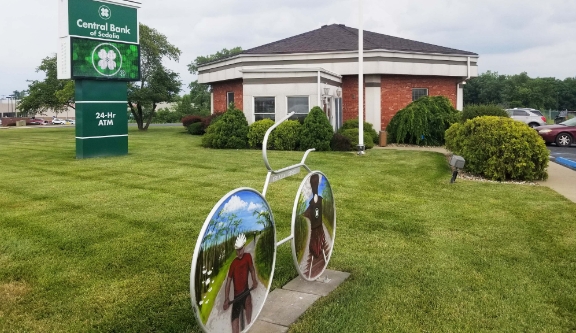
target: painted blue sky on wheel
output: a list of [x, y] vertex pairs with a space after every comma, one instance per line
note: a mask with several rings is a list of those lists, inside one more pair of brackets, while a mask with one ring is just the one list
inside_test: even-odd
[[[264, 230], [264, 226], [258, 222], [258, 218], [255, 214], [255, 212], [269, 211], [271, 214], [271, 210], [262, 195], [250, 190], [241, 190], [231, 194], [227, 194], [225, 199], [210, 217], [210, 223], [203, 236], [203, 240], [211, 233], [216, 233], [223, 228], [227, 228], [227, 223], [228, 217], [234, 214], [236, 218], [242, 221], [240, 226], [238, 227], [237, 232], [256, 231]], [[224, 235], [220, 235], [220, 241], [224, 241]], [[216, 228], [211, 228], [215, 224]]]

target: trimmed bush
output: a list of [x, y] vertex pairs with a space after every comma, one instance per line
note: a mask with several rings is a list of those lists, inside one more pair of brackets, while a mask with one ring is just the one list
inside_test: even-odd
[[494, 104], [479, 105], [471, 104], [473, 105], [468, 105], [464, 107], [461, 118], [461, 121], [464, 122], [467, 120], [482, 116], [494, 116], [510, 118], [509, 117], [508, 113], [502, 108]]
[[[379, 142], [379, 134], [373, 129], [373, 125], [371, 123], [365, 122], [364, 122], [363, 126], [364, 132], [369, 134], [373, 143], [375, 144]], [[359, 125], [359, 123], [358, 119], [352, 119], [354, 120], [349, 120], [344, 122], [342, 126], [339, 130], [339, 132], [349, 129], [358, 129]]]
[[445, 132], [450, 126], [458, 121], [460, 117], [459, 111], [454, 108], [449, 100], [443, 96], [425, 96], [410, 104], [395, 115], [387, 127], [387, 137], [390, 142], [422, 145], [439, 146], [443, 145]]
[[248, 137], [248, 143], [251, 148], [258, 149], [262, 149], [263, 140], [267, 130], [276, 123], [270, 119], [263, 119], [253, 123], [249, 126]]
[[186, 127], [189, 134], [194, 135], [202, 135], [205, 133], [202, 122], [195, 122]]
[[[350, 149], [348, 150], [356, 150], [357, 148], [358, 143], [359, 139], [359, 132], [358, 128], [350, 128], [352, 129], [347, 129], [340, 132], [340, 134], [341, 134], [347, 138], [350, 143]], [[364, 132], [364, 144], [366, 149], [370, 149], [374, 147], [374, 143], [371, 136], [368, 132]]]
[[349, 138], [346, 136], [338, 132], [335, 132], [331, 141], [331, 149], [334, 151], [348, 151], [352, 150], [352, 143], [351, 143]]
[[243, 112], [234, 108], [230, 108], [221, 116], [212, 122], [212, 124], [208, 126], [206, 133], [202, 139], [202, 146], [209, 148], [224, 149], [242, 149], [246, 148], [248, 144], [247, 140], [248, 128], [248, 124]]
[[181, 120], [182, 123], [184, 127], [187, 127], [194, 123], [201, 122], [203, 118], [203, 117], [195, 115], [188, 115], [190, 116], [183, 117]]
[[202, 117], [202, 123], [204, 131], [205, 133], [209, 126], [220, 118], [224, 113], [222, 112], [217, 112], [205, 117]]
[[466, 161], [465, 171], [497, 181], [512, 180], [532, 181], [546, 179], [549, 153], [544, 142], [537, 132], [522, 123], [509, 118], [490, 116], [483, 116], [469, 120], [464, 123], [456, 123], [446, 131], [446, 148], [456, 154], [464, 157]]
[[280, 150], [296, 150], [299, 144], [300, 134], [302, 126], [298, 120], [287, 120], [279, 125], [279, 126], [272, 131], [269, 141], [273, 149]]
[[303, 150], [314, 148], [318, 151], [330, 151], [330, 145], [333, 135], [333, 129], [328, 119], [321, 108], [316, 106], [317, 107], [312, 108], [310, 112], [306, 117], [302, 126], [300, 137], [300, 149]]

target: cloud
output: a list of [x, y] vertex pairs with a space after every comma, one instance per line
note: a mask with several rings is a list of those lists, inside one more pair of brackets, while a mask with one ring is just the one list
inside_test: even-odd
[[249, 205], [238, 196], [236, 195], [233, 195], [229, 201], [224, 205], [223, 212], [226, 213], [233, 213], [244, 209]]
[[250, 203], [247, 210], [249, 211], [253, 211], [260, 210], [262, 208], [262, 204], [256, 204], [252, 202], [250, 202]]

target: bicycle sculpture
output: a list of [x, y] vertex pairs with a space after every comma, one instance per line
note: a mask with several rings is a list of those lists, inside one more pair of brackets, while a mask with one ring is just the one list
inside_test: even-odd
[[[297, 270], [302, 278], [311, 281], [318, 279], [326, 269], [333, 249], [336, 227], [335, 204], [331, 187], [326, 176], [321, 171], [312, 171], [305, 163], [308, 154], [316, 149], [307, 150], [300, 163], [277, 170], [271, 169], [267, 156], [267, 144], [270, 133], [279, 125], [290, 118], [294, 111], [268, 129], [264, 137], [262, 150], [264, 163], [268, 171], [262, 194], [252, 188], [236, 188], [220, 199], [206, 219], [198, 238], [191, 265], [190, 290], [192, 305], [199, 324], [205, 332], [245, 332], [252, 326], [262, 309], [268, 294], [273, 278], [277, 247], [291, 240], [293, 258]], [[269, 184], [300, 173], [302, 167], [309, 171], [301, 183], [295, 198], [292, 215], [292, 231], [289, 237], [277, 242], [275, 223], [271, 208], [265, 198]]]

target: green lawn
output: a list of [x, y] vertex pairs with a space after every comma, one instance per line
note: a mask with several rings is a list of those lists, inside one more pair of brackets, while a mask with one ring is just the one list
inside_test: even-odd
[[[200, 332], [190, 305], [189, 278], [192, 254], [202, 223], [221, 196], [238, 187], [252, 187], [261, 192], [266, 174], [260, 151], [206, 150], [200, 147], [200, 138], [185, 134], [181, 127], [152, 127], [144, 134], [130, 128], [130, 155], [122, 157], [76, 160], [73, 128], [0, 129], [0, 332]], [[309, 167], [325, 172], [333, 188], [337, 210], [336, 244], [329, 268], [352, 273], [350, 278], [332, 294], [319, 300], [292, 328], [290, 332], [576, 332], [576, 205], [546, 187], [462, 181], [449, 185], [451, 174], [444, 157], [437, 153], [384, 150], [371, 150], [363, 158], [350, 153], [312, 153], [307, 160]], [[289, 236], [292, 207], [302, 174], [271, 184], [267, 195], [275, 217], [280, 239]], [[296, 276], [289, 244], [281, 245], [277, 259], [273, 287], [280, 287]], [[275, 169], [301, 161], [302, 152], [271, 152], [268, 158]]]

